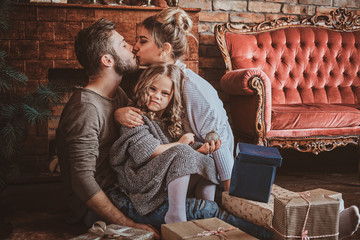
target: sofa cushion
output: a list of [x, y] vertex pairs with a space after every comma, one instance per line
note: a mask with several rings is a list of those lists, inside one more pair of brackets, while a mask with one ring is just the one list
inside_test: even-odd
[[351, 127], [360, 126], [360, 105], [330, 104], [273, 104], [271, 124], [271, 129], [275, 130], [280, 129], [298, 129], [321, 128], [332, 128]]

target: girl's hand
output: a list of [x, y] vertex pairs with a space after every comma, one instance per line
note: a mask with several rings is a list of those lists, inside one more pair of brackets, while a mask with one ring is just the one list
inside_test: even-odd
[[210, 154], [219, 149], [221, 145], [221, 140], [217, 140], [219, 141], [216, 141], [216, 143], [213, 141], [211, 141], [211, 144], [207, 143], [205, 143], [198, 149], [196, 150], [199, 152], [205, 154]]
[[141, 116], [142, 112], [140, 109], [133, 107], [125, 107], [121, 108], [118, 108], [114, 113], [114, 117], [116, 122], [124, 126], [131, 128], [137, 126], [143, 125], [144, 123]]
[[182, 135], [180, 139], [178, 141], [179, 143], [188, 145], [194, 143], [194, 134], [192, 133], [187, 133], [183, 135]]

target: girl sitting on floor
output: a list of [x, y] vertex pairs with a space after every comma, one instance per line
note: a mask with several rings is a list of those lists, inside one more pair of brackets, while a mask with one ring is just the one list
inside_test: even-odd
[[135, 88], [134, 106], [142, 110], [145, 124], [132, 128], [121, 126], [120, 131], [120, 137], [114, 144], [110, 153], [110, 163], [117, 173], [118, 182], [123, 192], [129, 197], [135, 208], [140, 215], [145, 215], [155, 210], [168, 198], [169, 202], [169, 208], [165, 216], [165, 223], [186, 221], [185, 203], [188, 190], [193, 192], [197, 199], [214, 200], [216, 184], [218, 184], [216, 167], [213, 159], [205, 154], [210, 152], [208, 143], [202, 144], [194, 143], [194, 134], [190, 133], [183, 134], [182, 121], [184, 114], [184, 110], [182, 98], [182, 92], [185, 76], [181, 69], [173, 64], [159, 64], [144, 70]]

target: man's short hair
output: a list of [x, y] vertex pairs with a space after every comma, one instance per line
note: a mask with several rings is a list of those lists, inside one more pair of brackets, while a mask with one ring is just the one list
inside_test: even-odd
[[112, 34], [112, 31], [115, 30], [115, 23], [111, 21], [101, 18], [91, 26], [81, 30], [77, 35], [75, 41], [75, 51], [78, 61], [86, 71], [89, 76], [92, 76], [97, 74], [101, 68], [101, 64], [100, 59], [105, 54], [112, 53], [113, 50], [109, 40]]

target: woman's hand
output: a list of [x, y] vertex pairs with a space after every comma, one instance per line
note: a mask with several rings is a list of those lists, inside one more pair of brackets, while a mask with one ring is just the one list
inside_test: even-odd
[[219, 149], [221, 145], [221, 140], [217, 140], [219, 141], [216, 141], [216, 143], [213, 141], [211, 141], [210, 145], [209, 143], [205, 143], [198, 149], [196, 150], [199, 152], [205, 154], [210, 154]]
[[138, 126], [145, 124], [144, 123], [141, 116], [142, 112], [140, 109], [133, 107], [125, 107], [121, 108], [118, 108], [114, 113], [114, 117], [116, 122], [122, 125], [130, 128]]
[[182, 135], [180, 139], [178, 141], [179, 143], [188, 145], [194, 143], [194, 134], [192, 133], [187, 133], [183, 135]]

